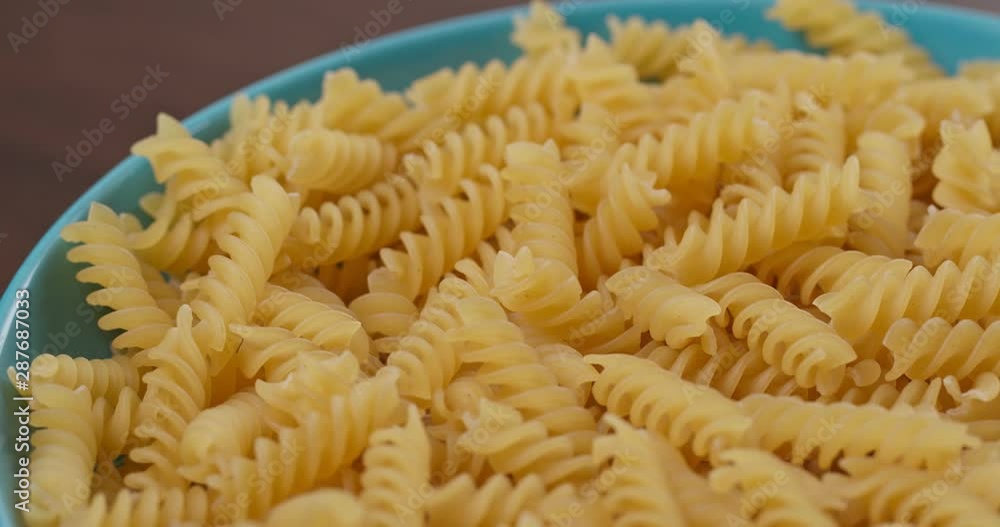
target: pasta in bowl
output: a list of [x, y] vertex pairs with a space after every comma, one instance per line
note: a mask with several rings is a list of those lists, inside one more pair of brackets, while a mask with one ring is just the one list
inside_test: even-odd
[[[804, 0], [780, 0], [770, 7], [746, 2], [567, 4], [476, 16], [379, 40], [357, 54], [334, 53], [261, 82], [184, 122], [162, 114], [153, 135], [136, 143], [131, 157], [80, 199], [44, 238], [4, 296], [11, 423], [4, 435], [10, 474], [6, 523], [32, 525], [860, 525], [888, 523], [991, 525], [1000, 523], [1000, 503], [992, 484], [1000, 474], [1000, 364], [994, 343], [1000, 303], [996, 248], [989, 235], [1000, 208], [1000, 60], [971, 60], [970, 46], [997, 47], [1000, 21], [927, 6], [900, 17], [837, 0], [824, 12]], [[939, 36], [959, 27], [968, 38], [960, 43]]]

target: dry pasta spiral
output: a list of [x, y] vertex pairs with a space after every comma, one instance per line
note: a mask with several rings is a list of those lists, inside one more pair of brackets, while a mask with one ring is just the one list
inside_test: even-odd
[[[820, 468], [829, 468], [839, 455], [852, 456], [873, 455], [875, 459], [888, 463], [897, 463], [918, 468], [925, 466], [934, 469], [941, 468], [960, 454], [963, 448], [976, 446], [981, 442], [969, 434], [964, 424], [946, 421], [932, 413], [915, 412], [912, 408], [887, 409], [872, 405], [857, 406], [841, 402], [826, 404], [805, 401], [787, 396], [778, 397], [755, 393], [739, 402], [742, 409], [753, 419], [745, 438], [746, 444], [774, 452], [788, 449], [791, 463], [801, 464], [810, 459], [815, 459]], [[886, 424], [873, 430], [869, 425], [877, 418]], [[907, 437], [908, 441], [899, 441], [899, 437]]]
[[827, 164], [817, 178], [799, 178], [790, 194], [773, 188], [765, 204], [742, 201], [733, 215], [716, 203], [706, 226], [690, 224], [679, 241], [667, 240], [669, 244], [656, 250], [649, 265], [675, 276], [683, 283], [699, 283], [754, 263], [770, 253], [800, 241], [845, 232], [849, 215], [857, 204], [859, 169], [857, 161], [852, 158], [840, 169]]
[[307, 130], [296, 135], [289, 146], [290, 165], [287, 176], [290, 181], [305, 188], [320, 190], [334, 194], [349, 194], [366, 188], [393, 169], [396, 164], [396, 151], [392, 144], [383, 144], [375, 137], [348, 134], [340, 131], [322, 130]]
[[82, 387], [74, 389], [54, 384], [39, 384], [34, 387], [32, 395], [42, 407], [32, 412], [32, 424], [40, 429], [31, 437], [34, 445], [31, 461], [32, 478], [30, 484], [32, 503], [25, 519], [32, 525], [51, 525], [70, 514], [85, 507], [91, 495], [90, 482], [100, 443], [100, 429], [92, 410], [94, 402], [88, 390]]
[[797, 526], [838, 526], [831, 512], [845, 507], [845, 500], [829, 497], [821, 482], [808, 472], [798, 467], [791, 466], [769, 453], [753, 449], [732, 449], [720, 454], [719, 466], [712, 469], [709, 479], [714, 489], [721, 491], [740, 488], [744, 496], [751, 499], [749, 511], [755, 525], [768, 526], [790, 525]]
[[446, 336], [448, 331], [461, 325], [456, 308], [458, 298], [450, 293], [432, 290], [416, 322], [413, 323], [399, 341], [399, 348], [390, 354], [387, 363], [398, 368], [401, 372], [400, 393], [420, 405], [429, 404], [433, 397], [440, 394], [457, 372], [461, 364], [457, 351]]
[[103, 288], [88, 295], [87, 302], [93, 305], [110, 307], [113, 311], [98, 319], [98, 326], [106, 330], [125, 329], [111, 344], [119, 350], [147, 349], [162, 340], [173, 319], [157, 302], [151, 291], [152, 283], [147, 280], [143, 271], [143, 263], [129, 247], [123, 221], [108, 208], [95, 203], [91, 208], [86, 221], [72, 224], [64, 229], [62, 235], [67, 241], [83, 243], [67, 252], [67, 258], [73, 262], [84, 262], [90, 265], [77, 273], [76, 279], [85, 283], [95, 283]]
[[184, 477], [196, 482], [204, 483], [206, 475], [211, 472], [209, 464], [225, 457], [245, 456], [250, 454], [254, 439], [265, 436], [267, 405], [254, 391], [244, 391], [237, 393], [221, 404], [203, 411], [187, 425], [180, 440], [179, 448], [183, 466], [178, 470]]
[[415, 509], [408, 504], [403, 505], [413, 492], [419, 493], [430, 481], [430, 446], [418, 412], [415, 407], [410, 407], [405, 425], [379, 430], [371, 434], [370, 445], [362, 458], [367, 470], [362, 474], [361, 483], [364, 488], [360, 500], [372, 525], [423, 525], [424, 513], [421, 506]]
[[564, 18], [556, 11], [542, 2], [536, 2], [531, 5], [528, 16], [514, 16], [514, 30], [511, 35], [511, 41], [528, 55], [539, 55], [554, 50], [561, 49], [571, 51], [577, 49], [580, 45], [580, 33], [576, 29], [566, 26]]
[[539, 477], [532, 475], [513, 483], [507, 475], [499, 474], [491, 476], [484, 482], [478, 485], [468, 474], [462, 474], [434, 490], [428, 501], [429, 525], [444, 527], [460, 523], [473, 527], [484, 527], [495, 525], [512, 524], [538, 507], [545, 494], [545, 486]]
[[220, 233], [217, 238], [219, 246], [228, 256], [217, 255], [209, 260], [209, 273], [191, 285], [197, 294], [190, 304], [193, 312], [200, 320], [196, 332], [199, 347], [207, 354], [213, 372], [218, 372], [231, 356], [231, 346], [227, 346], [228, 323], [247, 321], [255, 309], [257, 300], [274, 268], [274, 263], [281, 247], [290, 230], [297, 210], [298, 200], [295, 195], [289, 195], [273, 180], [258, 175], [252, 182], [253, 193], [240, 196], [241, 200], [235, 204], [238, 209], [229, 215], [233, 233]]
[[667, 346], [652, 342], [643, 347], [636, 355], [651, 360], [664, 369], [672, 372], [684, 379], [699, 384], [709, 386], [730, 398], [738, 400], [753, 393], [768, 393], [774, 395], [791, 395], [800, 393], [801, 389], [795, 382], [794, 378], [782, 372], [779, 367], [768, 365], [758, 353], [750, 353], [743, 342], [732, 342], [728, 336], [715, 337], [722, 341], [713, 355], [702, 345], [697, 343], [691, 344], [679, 351]]
[[671, 487], [662, 463], [658, 458], [656, 440], [648, 431], [635, 429], [625, 420], [609, 413], [604, 418], [614, 430], [614, 434], [604, 436], [595, 441], [594, 454], [595, 461], [602, 463], [610, 460], [611, 466], [606, 469], [606, 474], [614, 474], [613, 482], [602, 499], [617, 524], [635, 526], [680, 525], [685, 523], [683, 512]]
[[[842, 462], [849, 476], [833, 475], [829, 477], [830, 485], [836, 493], [849, 499], [864, 509], [865, 517], [873, 521], [893, 521], [918, 522], [922, 525], [1000, 525], [1000, 521], [996, 517], [994, 508], [974, 495], [956, 487], [961, 477], [961, 472], [950, 466], [936, 471], [920, 471], [912, 468], [882, 464], [873, 459], [851, 458]], [[938, 490], [943, 485], [945, 492]]]
[[671, 372], [660, 369], [652, 361], [626, 355], [588, 355], [587, 361], [603, 368], [593, 388], [593, 396], [613, 414], [627, 418], [635, 425], [642, 426], [669, 439], [670, 443], [677, 447], [690, 444], [696, 455], [703, 456], [716, 449], [734, 446], [741, 443], [743, 435], [752, 424], [737, 404], [710, 388], [685, 381]]
[[991, 213], [1000, 212], [1000, 186], [995, 182], [1000, 176], [1000, 151], [993, 150], [991, 137], [984, 121], [980, 120], [966, 130], [956, 123], [946, 122], [941, 123], [941, 134], [944, 147], [934, 160], [933, 172], [938, 181], [933, 192], [934, 201], [940, 205], [962, 211]]
[[885, 55], [900, 54], [908, 65], [921, 77], [939, 77], [943, 73], [926, 51], [911, 42], [905, 32], [888, 24], [877, 14], [858, 11], [853, 4], [845, 0], [835, 0], [828, 3], [825, 10], [815, 10], [809, 2], [801, 0], [780, 0], [769, 12], [770, 16], [778, 20], [791, 29], [804, 31], [807, 41], [812, 45], [828, 49], [834, 54], [849, 54], [859, 51], [866, 51]]
[[[276, 439], [259, 438], [254, 443], [252, 455], [229, 459], [220, 465], [220, 474], [208, 480], [208, 487], [220, 493], [219, 503], [234, 510], [233, 520], [263, 517], [269, 507], [297, 494], [312, 484], [334, 475], [338, 470], [354, 461], [367, 446], [369, 433], [398, 420], [398, 394], [394, 387], [398, 372], [386, 369], [384, 374], [357, 384], [347, 396], [333, 396], [325, 412], [309, 412], [299, 416], [297, 426], [279, 429]], [[271, 476], [269, 467], [273, 462], [284, 468], [275, 476]], [[350, 428], [341, 428], [339, 423], [353, 423]]]
[[731, 321], [733, 335], [738, 338], [746, 338], [751, 352], [760, 354], [767, 364], [777, 366], [787, 375], [793, 375], [799, 385], [806, 388], [816, 387], [822, 391], [828, 391], [840, 384], [845, 372], [845, 366], [858, 357], [850, 345], [822, 321], [784, 299], [781, 293], [747, 273], [733, 273], [696, 287], [696, 291], [717, 302], [721, 309], [717, 318], [720, 323]]
[[968, 213], [952, 209], [936, 210], [930, 214], [914, 240], [914, 245], [921, 253], [924, 265], [930, 268], [935, 268], [945, 261], [953, 261], [960, 266], [966, 266], [976, 256], [984, 257], [994, 261], [998, 255], [995, 248], [995, 234], [1000, 223], [1000, 215], [994, 214]]
[[344, 196], [334, 202], [327, 202], [317, 207], [303, 207], [298, 213], [285, 249], [293, 262], [307, 268], [338, 264], [352, 259], [370, 254], [398, 239], [401, 233], [415, 228], [418, 224], [420, 210], [415, 182], [406, 177], [393, 175], [353, 195]]
[[606, 285], [617, 300], [617, 304], [641, 331], [649, 331], [651, 337], [674, 347], [681, 347], [709, 333], [708, 319], [721, 313], [721, 309], [715, 301], [678, 283], [664, 274], [641, 267], [625, 268], [611, 277]]
[[624, 259], [641, 253], [644, 246], [643, 233], [657, 227], [659, 223], [654, 208], [666, 205], [671, 197], [667, 191], [653, 188], [654, 174], [647, 172], [638, 174], [626, 166], [619, 177], [615, 177], [609, 184], [608, 193], [597, 206], [594, 216], [585, 223], [582, 234], [577, 243], [577, 251], [581, 280], [585, 286], [594, 286], [601, 275], [610, 275], [620, 268]]
[[929, 379], [936, 376], [952, 375], [958, 378], [973, 378], [985, 372], [1000, 374], [1000, 360], [993, 352], [1000, 341], [1000, 322], [992, 322], [985, 325], [966, 319], [951, 324], [945, 318], [935, 317], [920, 323], [910, 319], [900, 319], [892, 323], [885, 336], [884, 344], [892, 355], [893, 360], [892, 367], [886, 374], [886, 378], [891, 380], [904, 375], [912, 379]]
[[[410, 301], [430, 289], [456, 262], [473, 251], [480, 240], [493, 234], [505, 218], [506, 208], [503, 198], [503, 184], [496, 170], [482, 170], [480, 178], [461, 182], [464, 197], [446, 199], [422, 216], [421, 221], [426, 234], [407, 232], [401, 235], [403, 251], [384, 249], [380, 255], [385, 265], [369, 274], [368, 281], [370, 293], [397, 295]], [[351, 304], [353, 310], [360, 302], [359, 298]]]
[[418, 151], [407, 155], [403, 162], [407, 174], [421, 184], [422, 191], [452, 195], [459, 187], [459, 182], [464, 179], [475, 177], [481, 165], [486, 164], [501, 167], [506, 146], [517, 141], [542, 141], [551, 134], [552, 118], [541, 104], [531, 103], [526, 105], [510, 107], [503, 115], [492, 115], [486, 118], [484, 124], [468, 123], [459, 131], [451, 131], [444, 135], [440, 142], [426, 141]]
[[904, 318], [910, 318], [921, 323], [933, 317], [939, 317], [949, 322], [965, 319], [975, 319], [1000, 314], [1000, 277], [991, 263], [977, 256], [963, 270], [949, 261], [933, 272], [905, 261], [892, 261], [875, 270], [875, 276], [857, 278], [841, 290], [825, 294], [814, 300], [814, 304], [831, 319], [831, 326], [858, 349], [859, 355], [864, 356], [880, 343], [892, 322]]
[[87, 388], [95, 399], [104, 397], [112, 401], [116, 401], [123, 389], [128, 388], [136, 392], [139, 388], [139, 373], [136, 363], [123, 356], [116, 356], [106, 359], [87, 359], [65, 355], [41, 354], [32, 361], [30, 372], [32, 381], [39, 384], [50, 383], [72, 388], [82, 386]]
[[[913, 79], [913, 71], [904, 65], [902, 57], [894, 55], [878, 56], [862, 52], [843, 57], [820, 57], [797, 51], [783, 51], [775, 53], [740, 54], [729, 59], [729, 75], [737, 87], [773, 91], [785, 84], [792, 93], [801, 92], [813, 93], [819, 99], [841, 104], [848, 108], [878, 103], [890, 97], [903, 85]], [[760, 71], [768, 71], [770, 75], [760, 75]]]
[[191, 307], [183, 306], [177, 316], [177, 325], [169, 330], [160, 344], [143, 352], [135, 358], [142, 367], [151, 369], [141, 377], [146, 387], [138, 412], [140, 423], [135, 432], [136, 437], [144, 442], [129, 453], [134, 462], [150, 464], [147, 470], [126, 475], [126, 484], [133, 488], [148, 489], [163, 481], [181, 482], [177, 473], [180, 463], [179, 443], [186, 427], [208, 403], [211, 396], [210, 376], [207, 360], [196, 343], [193, 332], [193, 317]]
[[97, 495], [85, 510], [81, 510], [73, 515], [69, 524], [84, 527], [110, 527], [124, 525], [164, 526], [184, 522], [202, 524], [224, 517], [221, 513], [213, 514], [211, 510], [212, 498], [211, 493], [201, 486], [193, 486], [186, 488], [154, 487], [138, 491], [126, 489], [120, 491], [113, 496]]
[[822, 107], [813, 95], [800, 92], [795, 97], [796, 108], [806, 114], [802, 118], [791, 124], [794, 131], [787, 144], [787, 157], [783, 169], [788, 172], [786, 188], [790, 188], [799, 177], [808, 174], [818, 174], [826, 162], [842, 163], [846, 160], [847, 140], [845, 129], [845, 117], [842, 105], [835, 104], [827, 108]]
[[[495, 471], [510, 474], [516, 481], [537, 475], [549, 489], [563, 482], [582, 481], [592, 476], [596, 467], [588, 454], [577, 454], [572, 437], [548, 432], [542, 423], [532, 419], [527, 419], [518, 411], [508, 406], [482, 398], [477, 416], [471, 419], [462, 443], [474, 454], [483, 456]], [[486, 425], [495, 432], [486, 432], [484, 441], [475, 439], [484, 436], [477, 431], [486, 431]]]

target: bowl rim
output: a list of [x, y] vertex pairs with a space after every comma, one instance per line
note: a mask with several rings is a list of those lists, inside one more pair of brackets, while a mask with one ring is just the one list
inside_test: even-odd
[[[110, 187], [127, 182], [127, 178], [147, 160], [131, 153], [92, 184], [63, 211], [39, 239], [18, 267], [0, 298], [0, 342], [5, 342], [9, 334], [10, 320], [14, 310], [10, 308], [16, 291], [26, 286], [39, 268], [48, 247], [59, 241], [61, 229], [85, 215], [91, 204]], [[225, 95], [196, 111], [181, 121], [193, 136], [203, 133], [221, 121], [228, 121], [230, 104], [237, 94], [256, 95], [329, 70], [329, 63], [336, 61], [349, 52], [346, 45], [280, 70]], [[509, 21], [515, 13], [522, 12], [529, 6], [521, 4], [452, 17], [416, 26], [377, 37], [365, 42], [364, 46], [373, 52], [382, 48], [397, 47], [431, 34], [464, 32]], [[921, 3], [922, 17], [932, 17], [976, 26], [1000, 28], [1000, 16], [974, 8], [940, 5], [928, 0], [913, 0]], [[574, 12], [610, 12], [651, 5], [665, 5], [664, 0], [558, 0], [573, 4]], [[738, 0], [670, 0], [667, 5], [680, 7], [729, 5]], [[883, 1], [869, 0], [853, 0], [856, 6], [868, 11], [883, 11], [892, 7]], [[772, 4], [772, 0], [744, 0], [756, 8], [763, 9]]]

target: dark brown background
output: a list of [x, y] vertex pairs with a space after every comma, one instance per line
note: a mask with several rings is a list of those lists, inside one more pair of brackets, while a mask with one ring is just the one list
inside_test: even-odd
[[[0, 145], [4, 187], [0, 195], [0, 279], [5, 285], [36, 241], [63, 210], [92, 183], [126, 155], [132, 142], [152, 132], [156, 113], [164, 111], [180, 118], [260, 77], [335, 48], [352, 39], [356, 28], [371, 20], [370, 9], [383, 9], [390, 0], [285, 0], [221, 0], [237, 6], [220, 20], [211, 0], [130, 1], [126, 0], [71, 0], [15, 54], [6, 34], [21, 30], [21, 18], [39, 11], [38, 0], [0, 0], [0, 28], [6, 36], [0, 46]], [[415, 0], [390, 21], [385, 33], [465, 13], [522, 3], [527, 0]], [[65, 159], [67, 146], [83, 140], [82, 129], [94, 129], [107, 117], [114, 123], [114, 130], [60, 183], [53, 173], [52, 162]], [[142, 80], [147, 66], [157, 66], [170, 75], [121, 122], [111, 103]], [[953, 0], [947, 3], [1000, 11], [1000, 0]]]

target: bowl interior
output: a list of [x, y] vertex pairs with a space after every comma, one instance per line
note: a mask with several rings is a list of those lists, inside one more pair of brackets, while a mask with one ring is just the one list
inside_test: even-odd
[[[131, 157], [119, 164], [73, 204], [48, 231], [18, 271], [0, 302], [0, 365], [4, 370], [15, 362], [15, 344], [12, 331], [16, 290], [27, 289], [30, 294], [30, 338], [32, 358], [42, 353], [63, 353], [94, 358], [108, 355], [111, 335], [98, 329], [95, 322], [106, 310], [88, 305], [83, 298], [95, 288], [77, 283], [73, 276], [82, 267], [65, 261], [68, 244], [59, 239], [59, 232], [66, 224], [83, 219], [92, 200], [104, 203], [119, 211], [137, 212], [138, 197], [156, 187], [149, 165], [142, 159]], [[493, 58], [511, 59], [517, 54], [509, 39], [515, 8], [464, 17], [395, 34], [349, 49], [330, 53], [289, 69], [250, 86], [244, 91], [251, 96], [261, 94], [289, 101], [317, 98], [320, 92], [320, 81], [325, 70], [353, 66], [361, 76], [377, 79], [389, 90], [402, 89], [413, 79], [443, 67], [456, 66], [470, 60], [481, 63]], [[583, 4], [582, 0], [562, 0], [556, 4], [570, 24], [586, 32], [605, 34], [604, 19], [609, 14], [665, 20], [672, 26], [703, 18], [730, 34], [741, 33], [753, 39], [766, 39], [783, 49], [807, 49], [802, 39], [763, 17], [769, 2], [742, 0], [627, 1]], [[1000, 19], [983, 13], [933, 7], [924, 0], [905, 2], [862, 4], [862, 8], [881, 11], [891, 24], [902, 27], [919, 43], [928, 48], [939, 63], [953, 72], [959, 60], [1000, 57]], [[0, 473], [13, 474], [16, 470], [14, 402], [15, 391], [3, 381], [1, 408], [7, 425], [0, 430]], [[229, 96], [186, 119], [184, 124], [202, 140], [219, 137], [228, 126]], [[13, 503], [12, 480], [0, 479], [0, 525], [21, 525]]]

